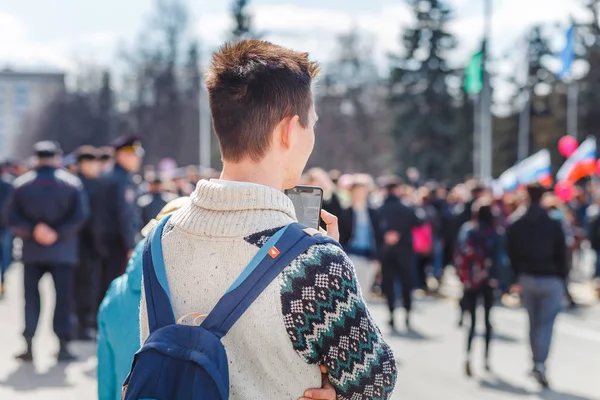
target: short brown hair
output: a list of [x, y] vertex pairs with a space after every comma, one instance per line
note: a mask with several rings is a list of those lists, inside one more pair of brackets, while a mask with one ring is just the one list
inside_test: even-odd
[[311, 82], [320, 73], [318, 64], [309, 60], [308, 53], [300, 53], [265, 41], [253, 40], [245, 40], [239, 42], [226, 44], [213, 55], [212, 62], [206, 74], [206, 81], [215, 132], [219, 140], [223, 159], [234, 162], [250, 157], [254, 161], [260, 161], [268, 150], [272, 132], [279, 122], [287, 117], [299, 116], [301, 125], [306, 128], [312, 103]]

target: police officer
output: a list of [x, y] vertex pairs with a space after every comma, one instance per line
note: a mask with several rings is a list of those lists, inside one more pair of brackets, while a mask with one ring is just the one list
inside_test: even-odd
[[91, 333], [91, 329], [95, 327], [97, 299], [99, 295], [101, 275], [100, 271], [99, 222], [99, 209], [102, 205], [101, 193], [98, 180], [101, 170], [98, 150], [91, 146], [82, 146], [75, 152], [78, 174], [88, 198], [90, 209], [90, 216], [80, 232], [79, 239], [79, 263], [75, 275], [75, 312], [78, 324], [77, 328], [77, 338], [84, 341], [93, 340], [94, 336]]
[[141, 211], [141, 226], [145, 226], [158, 215], [158, 214], [164, 207], [168, 203], [178, 197], [177, 195], [170, 193], [164, 191], [162, 179], [158, 175], [148, 174], [146, 180], [148, 183], [148, 192], [140, 197], [137, 202], [138, 206]]
[[33, 361], [32, 342], [38, 323], [40, 311], [40, 297], [38, 286], [40, 280], [47, 271], [52, 275], [56, 291], [56, 304], [54, 316], [54, 330], [60, 341], [58, 361], [69, 361], [74, 359], [68, 348], [72, 333], [71, 310], [74, 268], [78, 260], [78, 248], [77, 239], [79, 230], [89, 215], [87, 199], [80, 180], [75, 176], [60, 168], [61, 162], [61, 152], [57, 143], [45, 141], [35, 144], [36, 164], [35, 169], [14, 180], [14, 189], [8, 199], [5, 210], [5, 217], [8, 227], [23, 240], [24, 285], [25, 297], [25, 326], [24, 335], [27, 345], [26, 352], [16, 357], [24, 361]]
[[139, 138], [132, 136], [126, 136], [119, 139], [113, 143], [115, 154], [115, 163], [111, 170], [102, 178], [101, 183], [104, 199], [101, 214], [101, 224], [100, 228], [102, 248], [102, 271], [101, 288], [98, 299], [99, 305], [112, 281], [124, 273], [129, 258], [136, 244], [137, 236], [141, 228], [139, 209], [136, 202], [137, 198], [137, 192], [132, 176], [140, 170], [144, 153]]

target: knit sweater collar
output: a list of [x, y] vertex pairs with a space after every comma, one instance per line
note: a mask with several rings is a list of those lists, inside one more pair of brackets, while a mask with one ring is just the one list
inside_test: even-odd
[[191, 195], [191, 204], [178, 212], [172, 218], [173, 223], [190, 233], [204, 236], [231, 237], [251, 234], [264, 229], [288, 224], [296, 219], [293, 203], [283, 192], [270, 187], [251, 183], [216, 180], [207, 181], [202, 179], [197, 185], [195, 190]]

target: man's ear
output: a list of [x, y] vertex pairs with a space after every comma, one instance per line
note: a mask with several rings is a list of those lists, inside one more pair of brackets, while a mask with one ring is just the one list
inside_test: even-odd
[[293, 143], [296, 139], [294, 136], [300, 123], [299, 121], [299, 117], [300, 116], [296, 115], [292, 117], [287, 117], [282, 120], [278, 126], [277, 130], [279, 134], [280, 145], [287, 149], [291, 148]]

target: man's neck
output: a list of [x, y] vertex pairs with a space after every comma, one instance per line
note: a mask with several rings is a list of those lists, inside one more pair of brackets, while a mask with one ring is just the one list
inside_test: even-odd
[[259, 163], [252, 163], [248, 162], [234, 163], [224, 162], [223, 169], [220, 178], [221, 180], [252, 183], [271, 187], [279, 190], [283, 190], [284, 182], [282, 168], [278, 168], [267, 163], [263, 162]]

